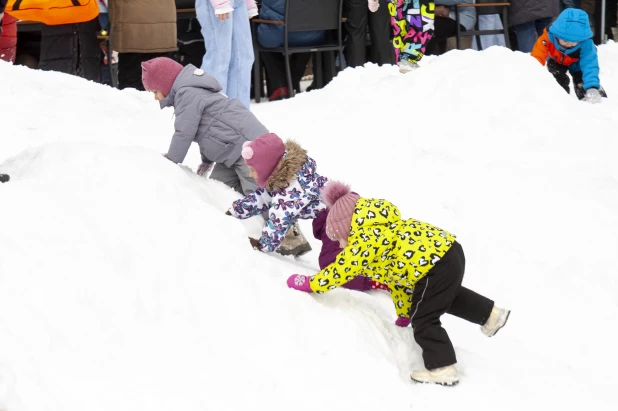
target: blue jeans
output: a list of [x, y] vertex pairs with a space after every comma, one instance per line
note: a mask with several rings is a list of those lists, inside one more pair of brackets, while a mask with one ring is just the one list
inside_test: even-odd
[[550, 25], [552, 21], [552, 18], [543, 18], [514, 26], [516, 33], [519, 51], [526, 53], [530, 53], [532, 51], [538, 37], [538, 36], [542, 35], [544, 29]]
[[224, 94], [231, 98], [238, 98], [249, 110], [250, 102], [251, 73], [254, 57], [252, 39], [249, 20], [245, 0], [230, 0], [231, 6], [234, 10], [227, 19], [222, 22], [216, 15], [210, 0], [196, 0], [196, 12], [198, 20], [202, 28], [201, 32], [204, 38], [206, 51], [202, 64], [202, 69], [217, 79], [221, 86]]

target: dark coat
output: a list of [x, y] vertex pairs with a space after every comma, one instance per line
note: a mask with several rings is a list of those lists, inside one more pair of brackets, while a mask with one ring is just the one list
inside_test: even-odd
[[[258, 43], [265, 48], [272, 48], [283, 47], [284, 43], [284, 29], [282, 25], [264, 24], [259, 24], [257, 30]], [[324, 43], [325, 35], [325, 31], [306, 31], [300, 32], [288, 33], [288, 45], [294, 47], [299, 47], [317, 45]], [[263, 0], [259, 14], [260, 19], [279, 21], [284, 21], [285, 9], [286, 0]]]
[[49, 26], [43, 25], [42, 32], [39, 69], [56, 71], [74, 75], [97, 82], [101, 82], [101, 61], [100, 48], [97, 37], [97, 19], [83, 23]]
[[[339, 246], [339, 243], [332, 240], [326, 235], [326, 221], [329, 210], [324, 208], [320, 213], [312, 222], [313, 234], [315, 238], [322, 241], [322, 246], [319, 258], [319, 266], [321, 270], [334, 262], [337, 256], [342, 250]], [[371, 290], [371, 279], [363, 276], [357, 276], [352, 280], [345, 284], [343, 287], [354, 290], [364, 291]]]
[[511, 0], [509, 9], [508, 22], [509, 26], [513, 26], [533, 21], [539, 19], [558, 16], [560, 12], [559, 0]]

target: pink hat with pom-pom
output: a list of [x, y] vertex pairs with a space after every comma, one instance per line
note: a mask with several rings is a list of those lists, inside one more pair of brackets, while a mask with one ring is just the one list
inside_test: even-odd
[[243, 143], [242, 156], [246, 164], [255, 170], [259, 176], [257, 182], [261, 189], [265, 187], [269, 179], [285, 153], [285, 146], [282, 140], [274, 133], [269, 133], [258, 137], [257, 139]]
[[327, 216], [326, 227], [326, 233], [331, 240], [335, 241], [348, 238], [350, 233], [353, 214], [357, 203], [360, 197], [359, 195], [351, 191], [350, 187], [343, 183], [336, 181], [330, 181], [322, 191], [322, 198], [330, 210]]

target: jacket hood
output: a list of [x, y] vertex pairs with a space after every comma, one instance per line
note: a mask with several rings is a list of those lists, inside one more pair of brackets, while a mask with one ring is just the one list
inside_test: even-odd
[[381, 199], [375, 199], [361, 198], [357, 201], [356, 208], [367, 207], [365, 208], [373, 207], [381, 210], [380, 212], [368, 211], [366, 217], [356, 217], [356, 211], [352, 219], [352, 231], [355, 232], [359, 228], [369, 229], [373, 226], [389, 226], [398, 225], [401, 221], [401, 216], [398, 208], [393, 204], [387, 200]]
[[581, 42], [585, 40], [590, 39], [593, 35], [589, 22], [589, 18], [586, 12], [579, 9], [568, 8], [563, 11], [549, 29], [549, 33], [556, 37], [569, 42]]
[[[307, 153], [299, 144], [292, 140], [287, 140], [285, 143], [286, 155], [279, 163], [271, 175], [266, 184], [266, 189], [272, 191], [277, 191], [288, 186], [289, 183], [295, 176], [306, 162], [308, 158]], [[315, 173], [315, 169], [311, 169], [311, 173]]]
[[215, 93], [221, 92], [222, 88], [216, 79], [212, 76], [199, 69], [193, 65], [190, 64], [183, 68], [183, 69], [177, 77], [173, 84], [171, 92], [164, 99], [160, 101], [161, 108], [172, 106], [174, 105], [174, 100], [175, 96], [182, 88], [187, 87], [201, 88], [208, 91]]

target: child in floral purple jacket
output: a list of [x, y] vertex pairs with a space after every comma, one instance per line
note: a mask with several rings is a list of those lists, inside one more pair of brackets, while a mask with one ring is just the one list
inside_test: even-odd
[[[320, 199], [320, 189], [327, 183], [327, 178], [320, 176], [316, 170], [316, 163], [301, 146], [289, 139], [284, 143], [274, 132], [260, 136], [256, 140], [243, 143], [242, 156], [250, 171], [250, 175], [257, 181], [259, 189], [234, 202], [232, 208], [226, 213], [240, 219], [245, 219], [268, 212], [268, 219], [259, 240], [251, 239], [252, 246], [265, 252], [273, 252], [277, 250], [289, 231], [298, 219], [314, 219], [326, 206]], [[312, 249], [304, 239], [304, 244], [297, 245], [295, 249], [283, 254], [302, 255]]]

